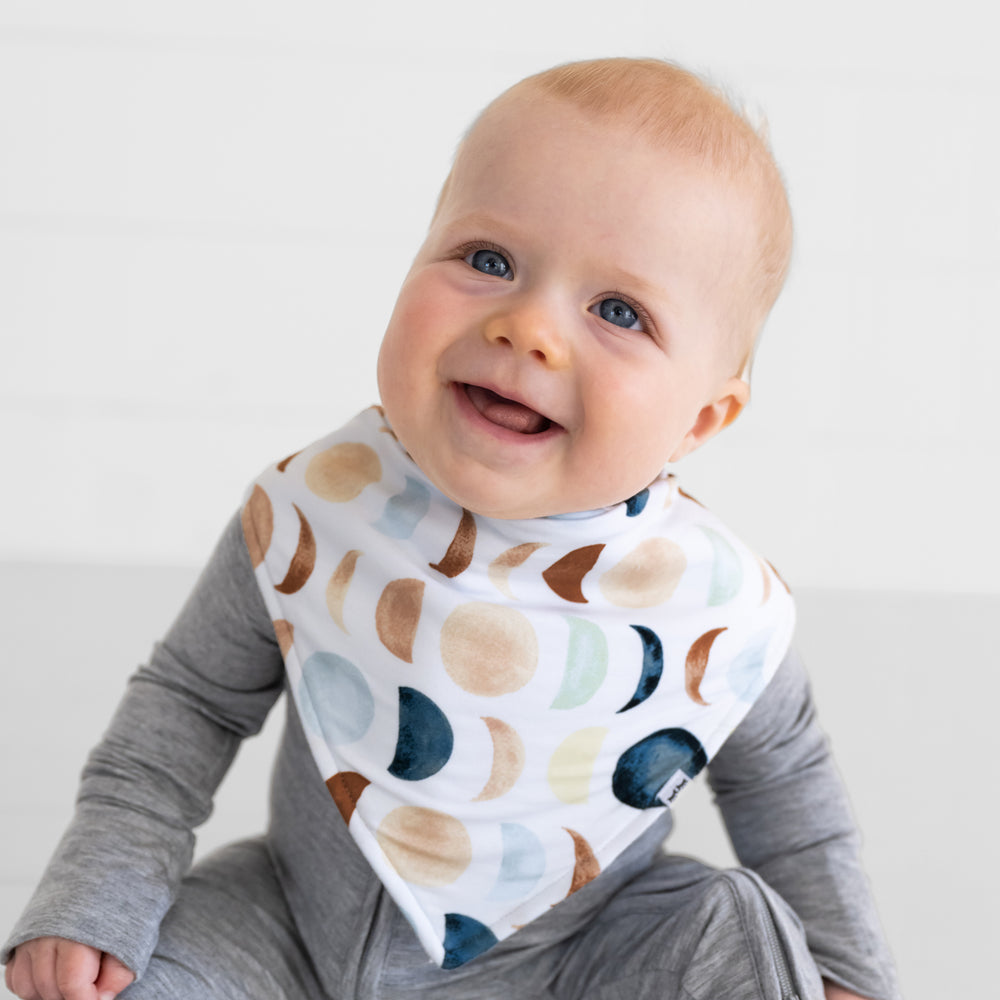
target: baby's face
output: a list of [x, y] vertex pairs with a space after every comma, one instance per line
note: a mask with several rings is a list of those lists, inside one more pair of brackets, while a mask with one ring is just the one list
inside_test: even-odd
[[667, 463], [691, 451], [736, 416], [746, 397], [746, 385], [734, 376], [729, 342], [732, 312], [753, 240], [752, 208], [745, 198], [686, 158], [652, 146], [625, 127], [610, 128], [561, 102], [534, 102], [515, 95], [491, 110], [466, 141], [430, 231], [405, 280], [381, 347], [378, 374], [383, 407], [402, 445], [440, 490], [470, 511], [499, 518], [523, 518], [594, 509], [627, 499], [649, 484]]

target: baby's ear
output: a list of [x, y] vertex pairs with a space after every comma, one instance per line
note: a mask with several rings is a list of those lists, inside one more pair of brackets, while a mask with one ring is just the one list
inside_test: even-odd
[[724, 385], [715, 400], [705, 405], [700, 411], [695, 422], [669, 460], [675, 462], [694, 451], [734, 421], [742, 411], [749, 400], [750, 388], [746, 381], [738, 377], [732, 377]]

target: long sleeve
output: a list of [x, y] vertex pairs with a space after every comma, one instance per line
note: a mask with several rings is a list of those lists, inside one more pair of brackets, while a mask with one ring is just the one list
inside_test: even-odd
[[44, 935], [67, 937], [114, 954], [139, 975], [145, 969], [156, 941], [159, 926], [190, 863], [194, 844], [193, 830], [209, 816], [213, 794], [234, 757], [241, 739], [257, 732], [282, 689], [283, 666], [259, 592], [244, 585], [251, 571], [238, 517], [233, 519], [171, 630], [155, 648], [149, 663], [134, 675], [104, 737], [90, 755], [82, 774], [75, 814], [32, 899], [4, 947], [3, 961], [20, 942]]
[[860, 858], [860, 837], [824, 734], [819, 727], [803, 665], [794, 652], [789, 654], [770, 685], [709, 766], [708, 777], [740, 863], [756, 871], [791, 904], [805, 927], [810, 950], [824, 976], [860, 994], [881, 1000], [895, 1000], [899, 995], [893, 967]]

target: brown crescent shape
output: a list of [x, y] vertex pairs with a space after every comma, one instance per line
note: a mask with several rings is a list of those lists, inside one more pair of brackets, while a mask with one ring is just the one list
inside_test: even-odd
[[273, 530], [273, 511], [269, 497], [259, 485], [255, 485], [251, 494], [241, 513], [241, 522], [246, 545], [255, 570], [263, 561], [270, 544]]
[[326, 780], [326, 785], [345, 823], [349, 824], [358, 800], [363, 791], [371, 782], [357, 772], [337, 772]]
[[765, 561], [775, 576], [789, 594], [791, 594], [791, 590], [789, 586], [770, 561], [766, 560]]
[[393, 439], [398, 441], [398, 438], [392, 429], [388, 424], [384, 408], [378, 404], [373, 404], [372, 408], [377, 412], [383, 421], [383, 425], [378, 428], [378, 432], [389, 434]]
[[707, 667], [711, 648], [718, 635], [727, 630], [725, 626], [707, 631], [693, 643], [688, 652], [685, 663], [685, 690], [689, 697], [698, 704], [704, 706], [710, 704], [702, 698], [699, 688]]
[[575, 863], [571, 884], [567, 896], [571, 895], [577, 891], [600, 874], [600, 866], [589, 844], [585, 838], [574, 830], [565, 827], [563, 828], [572, 838], [574, 843]]
[[276, 465], [276, 469], [280, 472], [284, 472], [291, 461], [301, 453], [301, 449], [288, 456]]
[[285, 619], [276, 619], [272, 623], [278, 645], [283, 657], [286, 657], [293, 643], [294, 633], [294, 627], [292, 623]]
[[768, 570], [765, 560], [757, 557], [762, 576], [763, 584], [762, 597], [760, 602], [760, 606], [766, 603], [770, 597], [771, 591], [771, 575]]
[[343, 606], [347, 590], [352, 580], [358, 558], [363, 554], [361, 550], [351, 549], [344, 555], [328, 582], [326, 590], [326, 606], [331, 617], [344, 632], [349, 632], [343, 620]]
[[404, 578], [390, 581], [384, 589], [378, 601], [375, 613], [376, 630], [379, 638], [385, 647], [398, 658], [412, 664], [412, 648], [421, 613], [425, 582], [417, 579]]
[[682, 496], [700, 506], [705, 507], [702, 503], [683, 489], [678, 486], [678, 493]]
[[285, 577], [283, 581], [275, 586], [276, 590], [287, 595], [293, 594], [302, 588], [314, 569], [316, 554], [316, 544], [312, 529], [302, 512], [297, 505], [292, 504], [300, 520], [300, 530], [298, 544]]
[[576, 549], [568, 553], [542, 572], [542, 576], [552, 591], [565, 600], [577, 603], [588, 603], [582, 592], [582, 579], [595, 564], [605, 544], [594, 544]]
[[469, 511], [463, 508], [461, 521], [443, 559], [438, 563], [429, 563], [430, 567], [449, 578], [453, 578], [462, 573], [471, 564], [476, 537], [476, 525], [474, 517]]

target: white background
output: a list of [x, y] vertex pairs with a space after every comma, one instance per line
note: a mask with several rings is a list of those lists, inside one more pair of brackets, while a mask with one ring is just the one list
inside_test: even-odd
[[[0, 741], [6, 785], [0, 808], [0, 937], [18, 914], [67, 816], [83, 752], [100, 734], [126, 675], [167, 623], [251, 477], [265, 464], [324, 433], [376, 398], [373, 367], [380, 334], [461, 132], [482, 104], [520, 77], [563, 60], [613, 54], [666, 56], [708, 73], [766, 113], [797, 221], [797, 246], [791, 281], [768, 326], [755, 373], [753, 406], [730, 431], [679, 467], [686, 486], [775, 563], [801, 596], [803, 650], [868, 843], [866, 856], [909, 1000], [989, 994], [988, 953], [999, 932], [995, 904], [991, 803], [996, 655], [985, 636], [1000, 611], [996, 517], [1000, 340], [995, 302], [1000, 266], [1000, 72], [994, 32], [979, 0], [947, 3], [639, 0], [336, 3], [332, 0], [0, 0], [0, 649]], [[277, 728], [243, 754], [202, 844], [216, 843], [262, 824], [264, 773]], [[725, 861], [722, 837], [680, 817], [680, 847]]]
[[687, 484], [799, 585], [996, 593], [995, 470], [1000, 433], [995, 401], [1000, 342], [995, 302], [1000, 260], [1000, 156], [996, 43], [974, 0], [940, 4], [850, 0], [830, 6], [778, 0], [689, 3], [590, 0], [341, 4], [329, 0], [3, 1], [0, 5], [0, 447], [5, 461], [0, 559], [196, 565], [259, 468], [323, 433], [375, 399], [373, 358], [398, 285], [418, 244], [459, 134], [485, 101], [525, 74], [567, 59], [607, 54], [662, 54], [709, 73], [768, 114], [774, 147], [787, 176], [799, 232], [794, 269], [758, 356], [752, 408], [733, 429], [685, 465]]

